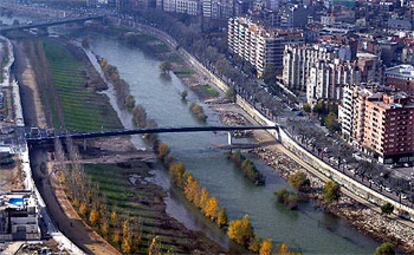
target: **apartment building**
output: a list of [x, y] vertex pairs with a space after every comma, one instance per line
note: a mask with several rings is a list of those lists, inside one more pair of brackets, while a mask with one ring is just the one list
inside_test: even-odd
[[203, 17], [214, 19], [226, 19], [233, 16], [234, 8], [234, 0], [202, 0], [201, 3], [202, 7], [201, 8], [201, 12]]
[[377, 158], [379, 162], [389, 164], [395, 163], [414, 162], [414, 98], [409, 96], [407, 93], [375, 88], [368, 89], [358, 86], [348, 86], [344, 91], [344, 95], [339, 110], [339, 115], [338, 117], [344, 137], [361, 149]]
[[181, 13], [190, 15], [194, 16], [199, 15], [200, 11], [199, 10], [199, 2], [194, 0], [163, 0], [162, 3], [162, 7], [163, 11], [168, 12]]
[[343, 85], [358, 84], [365, 82], [380, 81], [382, 76], [381, 69], [381, 63], [376, 55], [368, 53], [354, 53], [352, 48], [348, 45], [341, 45], [329, 43], [319, 43], [311, 45], [292, 45], [285, 48], [283, 63], [283, 75], [282, 77], [284, 85], [292, 90], [306, 92], [307, 102], [313, 104], [320, 99], [328, 99], [337, 100], [341, 98]]
[[253, 22], [249, 19], [243, 17], [231, 18], [228, 21], [228, 43], [229, 51], [247, 61], [256, 69], [258, 77], [262, 77], [268, 65], [273, 65], [279, 68], [278, 72], [282, 72], [284, 49], [286, 45], [293, 44], [304, 44], [303, 32], [298, 30], [283, 30], [277, 29], [268, 30], [258, 24]]

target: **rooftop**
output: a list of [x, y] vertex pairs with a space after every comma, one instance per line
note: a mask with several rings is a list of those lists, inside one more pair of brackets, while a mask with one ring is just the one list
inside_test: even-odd
[[414, 79], [414, 66], [410, 65], [402, 64], [404, 65], [399, 65], [392, 67], [386, 69], [385, 74], [387, 76], [392, 76], [396, 77], [410, 80]]

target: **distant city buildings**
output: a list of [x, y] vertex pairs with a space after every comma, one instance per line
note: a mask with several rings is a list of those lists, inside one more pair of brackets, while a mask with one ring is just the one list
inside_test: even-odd
[[304, 40], [302, 31], [294, 30], [268, 29], [261, 25], [243, 17], [239, 17], [237, 18], [230, 18], [228, 22], [228, 45], [230, 52], [248, 62], [256, 69], [258, 77], [262, 77], [266, 70], [266, 67], [273, 66], [279, 68], [280, 73], [282, 70], [284, 49], [286, 45], [293, 44], [302, 44]]

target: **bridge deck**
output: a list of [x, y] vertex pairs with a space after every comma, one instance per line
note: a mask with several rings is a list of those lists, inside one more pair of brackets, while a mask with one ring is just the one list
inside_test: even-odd
[[44, 130], [37, 130], [35, 133], [32, 128], [30, 131], [25, 133], [25, 137], [27, 142], [43, 142], [52, 141], [55, 139], [65, 139], [63, 138], [82, 139], [104, 137], [121, 136], [141, 134], [162, 133], [175, 133], [198, 132], [210, 132], [227, 131], [227, 132], [239, 130], [276, 130], [279, 128], [276, 126], [202, 126], [200, 127], [180, 127], [158, 128], [135, 129], [117, 130], [106, 131], [88, 132], [77, 132], [55, 133], [51, 134]]

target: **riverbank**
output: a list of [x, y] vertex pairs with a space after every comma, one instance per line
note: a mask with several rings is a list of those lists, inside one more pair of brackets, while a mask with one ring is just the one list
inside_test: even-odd
[[[371, 209], [365, 208], [365, 210], [369, 212], [365, 218], [359, 223], [358, 229], [365, 228], [364, 233], [372, 233], [369, 235], [375, 238], [380, 237], [382, 238], [377, 240], [392, 240], [396, 244], [403, 250], [410, 252], [412, 251], [412, 245], [410, 237], [412, 237], [412, 233], [410, 236], [410, 229], [407, 229], [407, 227], [396, 222], [395, 224], [400, 225], [400, 226], [397, 230], [391, 226], [395, 223], [380, 215], [375, 211]], [[353, 217], [348, 213], [344, 213], [346, 208], [350, 208], [349, 210], [359, 209], [356, 206], [355, 208], [348, 206], [354, 204], [354, 201], [347, 201], [347, 203], [345, 204], [338, 203], [335, 207], [335, 209], [331, 208], [330, 211], [336, 215], [346, 218], [348, 222], [353, 223]], [[382, 230], [378, 230], [376, 236], [372, 234], [373, 230], [378, 229], [374, 227], [383, 223], [384, 222], [388, 222], [390, 223], [387, 229], [388, 233], [392, 233], [385, 236]], [[283, 154], [287, 153], [286, 150], [283, 146], [279, 145], [276, 151]], [[319, 178], [315, 178], [314, 185], [316, 185], [321, 182]], [[275, 155], [270, 156], [267, 160], [269, 164], [273, 159], [271, 158], [276, 156]], [[397, 241], [391, 237], [394, 236], [398, 236], [400, 241]], [[406, 233], [400, 236], [400, 230], [405, 230]], [[293, 158], [287, 157], [290, 161], [294, 162]], [[369, 226], [365, 227], [367, 222], [371, 222]], [[374, 218], [376, 223], [369, 221]], [[377, 215], [377, 217], [371, 217], [368, 215]], [[290, 172], [289, 170], [285, 173], [287, 174]], [[343, 214], [339, 213], [342, 212]], [[318, 186], [315, 187], [318, 188]]]

